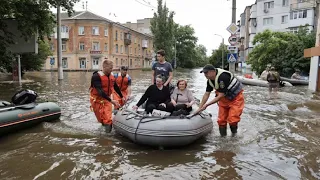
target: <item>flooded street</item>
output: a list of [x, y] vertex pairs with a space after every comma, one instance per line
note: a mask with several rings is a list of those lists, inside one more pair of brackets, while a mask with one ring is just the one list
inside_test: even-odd
[[[23, 84], [22, 88], [30, 88], [39, 94], [39, 102], [48, 101], [56, 102], [61, 106], [62, 114], [60, 121], [52, 123], [44, 123], [36, 127], [19, 132], [0, 138], [0, 179], [125, 179], [179, 179], [183, 180], [190, 179], [271, 179], [320, 179], [320, 101], [313, 97], [314, 95], [307, 91], [307, 86], [281, 88], [277, 99], [269, 99], [267, 88], [250, 86], [245, 86], [245, 107], [239, 127], [239, 132], [237, 138], [231, 138], [229, 128], [227, 138], [220, 138], [216, 121], [218, 110], [216, 105], [211, 106], [207, 109], [213, 114], [214, 129], [207, 137], [189, 146], [178, 149], [171, 149], [159, 150], [137, 145], [113, 132], [111, 136], [107, 136], [89, 108], [89, 88], [92, 72], [65, 72], [63, 81], [58, 82], [57, 72], [34, 72], [25, 74], [24, 78], [34, 80], [34, 82]], [[205, 77], [196, 70], [186, 70], [174, 73], [174, 83], [179, 78], [184, 78], [188, 80], [188, 87], [193, 91], [195, 96], [200, 99], [205, 91], [206, 83]], [[133, 92], [143, 92], [150, 84], [150, 71], [136, 71], [129, 72], [133, 79]], [[0, 84], [0, 99], [9, 101], [19, 87], [11, 84]]]

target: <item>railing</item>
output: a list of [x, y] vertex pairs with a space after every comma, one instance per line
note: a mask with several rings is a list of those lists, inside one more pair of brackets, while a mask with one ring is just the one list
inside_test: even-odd
[[316, 7], [316, 3], [315, 0], [309, 0], [308, 2], [296, 3], [294, 3], [290, 4], [290, 10], [292, 11], [296, 10], [309, 9]]

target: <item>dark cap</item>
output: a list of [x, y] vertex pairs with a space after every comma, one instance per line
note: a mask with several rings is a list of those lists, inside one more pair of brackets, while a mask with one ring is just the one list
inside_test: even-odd
[[211, 70], [215, 70], [216, 69], [213, 65], [209, 64], [207, 64], [207, 66], [206, 64], [200, 72], [201, 73], [205, 73]]
[[124, 70], [128, 70], [128, 67], [124, 66], [120, 66], [122, 67], [119, 69]]

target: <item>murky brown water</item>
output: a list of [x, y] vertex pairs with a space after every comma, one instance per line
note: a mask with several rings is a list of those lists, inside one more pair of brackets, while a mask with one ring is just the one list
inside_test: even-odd
[[[205, 138], [189, 146], [180, 149], [160, 150], [139, 146], [115, 134], [111, 136], [106, 136], [102, 128], [89, 108], [89, 100], [88, 89], [92, 72], [69, 72], [64, 74], [64, 81], [57, 82], [57, 73], [45, 72], [27, 73], [24, 78], [33, 79], [34, 83], [23, 84], [23, 88], [29, 88], [36, 91], [41, 95], [39, 101], [55, 101], [62, 107], [61, 121], [53, 123], [45, 123], [39, 126], [0, 138], [0, 179], [127, 179], [250, 179], [254, 180], [259, 179], [320, 179], [320, 117], [320, 101], [315, 99], [311, 93], [307, 92], [307, 87], [282, 88], [278, 94], [279, 99], [269, 99], [267, 89], [260, 87], [245, 86], [246, 104], [240, 125], [238, 138], [220, 138], [216, 122], [214, 131]], [[200, 99], [205, 89], [205, 78], [195, 70], [182, 72], [175, 72], [175, 76], [189, 79], [189, 86]], [[134, 71], [131, 74], [133, 78], [133, 92], [144, 92], [150, 81], [150, 72]], [[0, 84], [0, 98], [9, 101], [14, 92], [20, 88], [15, 85]], [[217, 115], [217, 105], [209, 107], [215, 122]], [[1, 77], [2, 81], [7, 77]]]

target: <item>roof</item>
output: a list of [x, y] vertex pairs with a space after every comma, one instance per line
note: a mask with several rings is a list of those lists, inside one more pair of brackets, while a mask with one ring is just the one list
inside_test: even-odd
[[93, 13], [89, 11], [77, 11], [79, 12], [75, 12], [69, 17], [68, 13], [61, 13], [61, 20], [71, 20], [75, 19], [80, 20], [80, 19], [87, 20], [99, 20], [106, 21], [111, 23], [112, 21], [108, 19]]
[[72, 13], [70, 17], [69, 16], [67, 12], [61, 13], [61, 20], [97, 20], [106, 21], [113, 24], [129, 30], [135, 32], [149, 37], [152, 38], [152, 36], [140, 32], [127, 27], [117, 22], [114, 22], [108, 19], [93, 13], [89, 11], [79, 11]]

